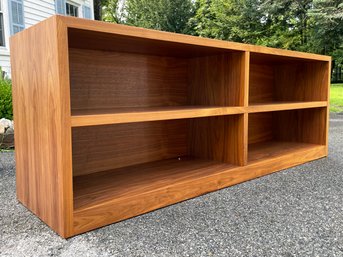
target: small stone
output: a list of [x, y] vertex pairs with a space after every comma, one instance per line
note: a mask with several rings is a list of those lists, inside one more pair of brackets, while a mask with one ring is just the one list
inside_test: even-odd
[[10, 127], [8, 127], [5, 132], [5, 134], [8, 134], [6, 135], [10, 134], [14, 134], [14, 129]]
[[6, 127], [2, 124], [0, 122], [0, 134], [4, 134], [5, 132]]
[[9, 120], [10, 119], [1, 118], [0, 120], [0, 124], [4, 126], [6, 128], [13, 127], [13, 121]]

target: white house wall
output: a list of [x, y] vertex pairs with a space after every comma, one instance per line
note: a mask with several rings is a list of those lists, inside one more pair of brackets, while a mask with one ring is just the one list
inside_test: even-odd
[[[24, 12], [24, 18], [25, 28], [27, 28], [55, 14], [56, 14], [55, 5], [55, 0], [23, 0]], [[1, 0], [3, 5], [5, 42], [5, 47], [0, 47], [0, 66], [10, 77], [10, 53], [9, 48], [10, 26], [9, 21], [8, 0]], [[92, 20], [94, 17], [93, 0], [68, 0], [66, 1], [79, 6], [79, 17], [83, 18], [82, 6], [85, 5], [91, 8]]]
[[54, 0], [24, 0], [23, 5], [24, 3], [24, 12], [25, 28], [27, 28], [55, 14], [55, 5]]

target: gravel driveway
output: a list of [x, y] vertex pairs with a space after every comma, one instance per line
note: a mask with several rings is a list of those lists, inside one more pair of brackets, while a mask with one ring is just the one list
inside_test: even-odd
[[0, 256], [136, 256], [288, 256], [343, 256], [343, 115], [332, 115], [330, 121], [330, 153], [329, 157], [212, 193], [165, 208], [66, 240], [59, 237], [37, 218], [16, 201], [15, 192], [15, 165], [13, 152], [0, 152]]

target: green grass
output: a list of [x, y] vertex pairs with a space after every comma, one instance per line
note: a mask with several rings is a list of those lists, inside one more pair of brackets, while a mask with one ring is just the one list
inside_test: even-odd
[[330, 90], [330, 112], [339, 113], [339, 112], [343, 112], [343, 84], [332, 84]]

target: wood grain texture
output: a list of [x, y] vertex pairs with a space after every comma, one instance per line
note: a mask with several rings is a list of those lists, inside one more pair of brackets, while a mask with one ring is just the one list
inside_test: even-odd
[[[112, 50], [120, 49], [120, 51], [137, 51], [140, 53], [169, 55], [178, 52], [178, 48], [186, 49], [186, 52], [193, 50], [203, 52], [199, 49], [204, 49], [205, 55], [212, 53], [218, 54], [218, 51], [230, 51], [237, 50], [279, 56], [287, 59], [291, 57], [298, 61], [309, 59], [317, 60], [330, 61], [330, 57], [321, 55], [285, 50], [253, 45], [224, 41], [202, 38], [179, 34], [164, 32], [116, 24], [76, 18], [65, 16], [59, 16], [59, 19], [64, 22], [69, 29], [69, 38], [72, 38], [72, 46], [78, 48], [102, 48], [103, 45], [107, 45]], [[125, 37], [127, 42], [126, 46], [113, 44], [109, 39], [108, 35], [116, 35], [115, 41], [119, 37]], [[100, 40], [91, 40], [98, 37]], [[138, 45], [141, 47], [132, 47]], [[187, 54], [183, 52], [182, 54]]]
[[297, 142], [314, 144], [325, 145], [326, 139], [326, 124], [327, 122], [326, 107], [319, 108], [315, 108], [298, 110], [293, 110], [273, 112], [254, 113], [249, 115], [249, 144], [272, 140]]
[[278, 102], [282, 101], [289, 102], [326, 101], [328, 100], [327, 89], [328, 85], [327, 81], [328, 73], [328, 62], [319, 61], [295, 62], [292, 60], [287, 63], [282, 57], [280, 60], [274, 56], [272, 64], [267, 57], [265, 62], [262, 62], [262, 58], [260, 55], [256, 61], [256, 55], [252, 55], [250, 70], [250, 85], [249, 102], [252, 104], [257, 103]]
[[187, 60], [179, 58], [162, 57], [132, 54], [117, 52], [96, 51], [75, 49], [70, 49], [69, 53], [70, 57], [71, 99], [72, 110], [97, 109], [107, 109], [125, 107], [149, 107], [172, 106], [184, 106], [188, 104], [188, 85]]
[[138, 108], [124, 108], [106, 109], [84, 110], [74, 110], [72, 117], [72, 126], [77, 127], [95, 125], [116, 124], [125, 123], [166, 120], [178, 119], [193, 118], [238, 114], [242, 114], [244, 112], [244, 108], [240, 107], [221, 107], [179, 106], [177, 107], [160, 107]]
[[329, 76], [328, 63], [324, 62], [313, 61], [308, 63], [295, 64], [289, 65], [291, 64], [280, 65], [275, 68], [275, 99], [282, 101], [328, 101], [327, 89], [328, 85], [327, 81]]
[[249, 103], [253, 103], [274, 102], [274, 85], [275, 81], [274, 76], [274, 70], [272, 66], [266, 65], [258, 65], [251, 63], [250, 66], [250, 77], [249, 82], [250, 80], [249, 89]]
[[269, 102], [251, 104], [250, 106], [245, 109], [248, 113], [262, 112], [279, 111], [288, 110], [303, 109], [319, 107], [326, 107], [328, 103], [326, 102], [328, 101], [321, 101], [301, 102], [284, 102], [280, 101], [282, 102], [273, 102], [267, 103]]
[[230, 115], [232, 116], [218, 117], [214, 117], [195, 119], [191, 120], [189, 133], [190, 137], [190, 155], [195, 157], [208, 159], [226, 163], [230, 163], [236, 165], [244, 165], [244, 136], [242, 132], [244, 123], [243, 115]]
[[120, 199], [128, 198], [133, 195], [140, 195], [156, 189], [183, 182], [186, 180], [196, 179], [201, 177], [210, 175], [217, 168], [228, 168], [233, 166], [209, 160], [189, 157], [185, 156], [181, 157], [140, 164], [102, 172], [98, 172], [93, 174], [81, 176], [74, 178], [74, 188], [75, 192], [74, 201], [74, 205], [75, 211], [83, 210], [94, 207], [94, 205], [99, 205], [105, 202], [113, 200], [113, 198]]
[[243, 82], [243, 91], [244, 99], [243, 97], [244, 107], [247, 107], [249, 104], [249, 100], [250, 82], [250, 71], [251, 73], [250, 66], [250, 52], [246, 51], [245, 51], [243, 55], [243, 62], [241, 62], [242, 77], [241, 79]]
[[[155, 163], [150, 163], [128, 168], [129, 176], [123, 176], [124, 170], [78, 177], [79, 181], [75, 181], [75, 193], [78, 197], [75, 203], [81, 207], [74, 211], [74, 233], [78, 234], [115, 222], [126, 219], [181, 201], [214, 191], [229, 186], [262, 176], [284, 169], [326, 156], [325, 155], [325, 146], [316, 146], [295, 150], [283, 155], [266, 158], [259, 162], [255, 162], [243, 167], [234, 167], [230, 165], [196, 159], [182, 163], [178, 160], [173, 161], [169, 160]], [[117, 183], [115, 178], [123, 182], [119, 185], [128, 184], [132, 190], [119, 186], [118, 190], [113, 189]], [[105, 191], [103, 195], [98, 191], [99, 184], [104, 185]], [[155, 180], [152, 174], [157, 171], [158, 180]], [[120, 195], [123, 197], [114, 197], [110, 194]], [[146, 181], [152, 179], [152, 183], [155, 187]], [[84, 190], [85, 185], [89, 185], [86, 190]], [[171, 181], [175, 181], [175, 183], [168, 183]], [[161, 172], [165, 169], [165, 173]], [[95, 202], [89, 203], [94, 200]]]
[[68, 237], [225, 187], [326, 156], [328, 152], [328, 105], [331, 57], [181, 35], [68, 17], [55, 16], [11, 37], [11, 45], [17, 173], [17, 196], [20, 201], [63, 237]]
[[189, 67], [190, 71], [190, 88], [189, 92], [191, 105], [202, 105], [237, 106], [244, 106], [244, 88], [245, 84], [244, 63], [245, 59], [244, 52], [240, 53], [234, 53], [230, 54], [201, 57], [190, 59]]
[[17, 199], [39, 217], [54, 230], [64, 237], [72, 236], [73, 231], [72, 225], [73, 219], [73, 203], [72, 180], [70, 115], [67, 48], [66, 28], [54, 17], [11, 37], [11, 56], [13, 87], [15, 136]]
[[118, 168], [133, 165], [140, 163], [148, 162], [188, 155], [188, 120], [183, 120], [161, 121], [126, 124], [120, 124], [109, 126], [85, 127], [73, 128], [73, 175], [75, 176]]
[[326, 108], [312, 108], [314, 109], [295, 110], [289, 111], [285, 111], [273, 113], [274, 131], [274, 135], [276, 139], [284, 141], [291, 141], [323, 145], [327, 144], [326, 143], [326, 137], [327, 115]]
[[265, 159], [276, 157], [284, 156], [288, 154], [293, 153], [297, 151], [305, 151], [313, 149], [318, 147], [318, 145], [298, 142], [276, 141], [264, 141], [256, 143], [249, 144], [249, 148], [248, 163], [251, 163]]
[[249, 114], [248, 117], [248, 145], [252, 144], [265, 141], [269, 141], [272, 140], [274, 136], [273, 131], [273, 116], [271, 112], [267, 112], [265, 113], [259, 113]]

